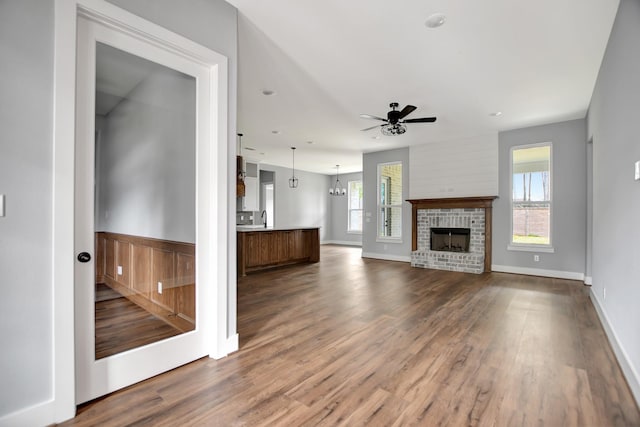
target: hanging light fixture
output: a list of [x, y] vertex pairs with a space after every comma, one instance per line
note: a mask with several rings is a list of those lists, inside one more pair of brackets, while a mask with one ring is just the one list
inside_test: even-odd
[[298, 178], [295, 177], [295, 151], [296, 147], [291, 147], [292, 153], [292, 177], [288, 180], [289, 184], [289, 188], [297, 188], [298, 186]]
[[243, 169], [242, 152], [242, 140], [243, 134], [241, 133], [237, 133], [239, 144], [238, 142], [239, 148], [239, 153], [237, 161], [237, 180], [240, 181], [244, 181], [245, 176], [246, 178], [246, 173]]
[[337, 196], [341, 196], [346, 195], [347, 191], [345, 187], [342, 186], [339, 179], [339, 165], [336, 165], [337, 172], [336, 173], [336, 181], [334, 186], [329, 189], [329, 194], [332, 195]]

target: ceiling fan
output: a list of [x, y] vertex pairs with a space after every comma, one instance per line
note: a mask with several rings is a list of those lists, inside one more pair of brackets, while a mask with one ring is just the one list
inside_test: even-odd
[[398, 135], [406, 133], [406, 123], [431, 123], [436, 121], [436, 117], [429, 117], [409, 119], [403, 119], [408, 115], [414, 111], [417, 107], [410, 105], [405, 106], [402, 110], [398, 111], [399, 104], [396, 102], [392, 102], [389, 106], [393, 109], [387, 113], [387, 119], [366, 114], [360, 114], [361, 118], [377, 120], [385, 122], [384, 124], [374, 126], [361, 130], [366, 131], [379, 127], [384, 135]]

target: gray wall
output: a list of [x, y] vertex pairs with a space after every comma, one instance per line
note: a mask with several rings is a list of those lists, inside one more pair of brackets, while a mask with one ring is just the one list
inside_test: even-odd
[[589, 133], [593, 140], [593, 247], [592, 273], [593, 281], [592, 294], [601, 308], [614, 335], [608, 336], [622, 348], [618, 355], [625, 352], [629, 366], [625, 363], [621, 363], [636, 398], [640, 401], [640, 332], [640, 311], [637, 306], [640, 299], [640, 252], [637, 245], [640, 240], [640, 181], [634, 181], [634, 162], [640, 160], [640, 67], [640, 51], [637, 44], [640, 39], [640, 3], [636, 0], [622, 0], [601, 67], [588, 115]]
[[[333, 196], [328, 194], [328, 187], [324, 190], [329, 200], [329, 208], [330, 226], [326, 240], [330, 242], [343, 243], [352, 243], [355, 245], [362, 245], [362, 233], [347, 233], [348, 221], [348, 194], [344, 196]], [[348, 191], [348, 185], [349, 181], [353, 181], [362, 180], [362, 173], [352, 173], [348, 174], [340, 175], [340, 182]], [[333, 186], [336, 179], [335, 174], [330, 176], [330, 185]]]
[[330, 222], [328, 207], [328, 200], [329, 176], [303, 171], [296, 171], [296, 176], [299, 180], [298, 188], [292, 190], [288, 186], [288, 180], [291, 176], [291, 169], [267, 164], [260, 164], [261, 170], [274, 172], [274, 227], [320, 227], [320, 241], [326, 240]]
[[[392, 150], [363, 154], [363, 174], [365, 219], [362, 240], [363, 250], [363, 256], [372, 256], [381, 258], [410, 260], [411, 246], [411, 205], [407, 202], [403, 202], [402, 229], [402, 243], [376, 242], [377, 230], [377, 164], [382, 163], [401, 161], [403, 168], [403, 200], [409, 199], [409, 147]], [[367, 217], [370, 212], [371, 217]]]
[[195, 167], [196, 163], [195, 148], [195, 80], [182, 74], [158, 70], [136, 86], [103, 120], [96, 148], [96, 191], [98, 195], [96, 210], [96, 231], [103, 231], [182, 242], [195, 243], [195, 216], [196, 196]]
[[[0, 219], [0, 283], [3, 292], [0, 304], [3, 320], [0, 324], [0, 338], [3, 350], [0, 355], [0, 417], [34, 405], [42, 404], [52, 398], [52, 265], [52, 151], [54, 23], [54, 0], [5, 0], [0, 2], [0, 81], [0, 194], [7, 194], [7, 216]], [[229, 190], [227, 215], [232, 219], [235, 214], [235, 157], [237, 62], [237, 10], [223, 0], [190, 0], [179, 2], [167, 0], [112, 0], [118, 5], [229, 57]], [[229, 334], [235, 334], [236, 316], [235, 256], [229, 256]], [[235, 254], [235, 231], [232, 227], [229, 240], [229, 253]]]
[[[493, 218], [493, 240], [492, 263], [496, 265], [568, 272], [581, 274], [585, 272], [587, 187], [586, 152], [587, 148], [586, 123], [584, 119], [576, 120], [503, 132], [499, 133], [499, 198], [494, 201]], [[537, 143], [552, 142], [552, 244], [556, 253], [545, 253], [514, 251], [507, 250], [510, 240], [510, 147]], [[534, 253], [540, 256], [540, 262], [534, 262]]]
[[24, 407], [46, 401], [52, 397], [52, 264], [52, 175], [53, 29], [53, 1], [32, 1], [10, 0], [0, 2], [0, 116], [0, 194], [6, 194], [6, 217], [0, 217], [0, 309], [4, 317], [0, 325], [0, 340], [3, 349], [0, 353], [0, 417]]

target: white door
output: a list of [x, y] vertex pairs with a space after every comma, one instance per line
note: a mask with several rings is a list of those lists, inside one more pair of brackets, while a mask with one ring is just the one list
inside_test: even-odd
[[[216, 284], [215, 244], [216, 174], [212, 133], [217, 133], [215, 111], [211, 111], [210, 102], [217, 89], [210, 84], [211, 68], [156, 40], [147, 40], [137, 32], [79, 15], [78, 19], [75, 190], [75, 251], [78, 256], [75, 267], [76, 403], [82, 403], [210, 354], [213, 347], [207, 339], [218, 340], [215, 307]], [[105, 341], [96, 328], [96, 291], [99, 281], [105, 281], [107, 292], [115, 295], [114, 300], [142, 314], [143, 322], [155, 322], [165, 329], [175, 324], [193, 326], [178, 328], [177, 332], [97, 355], [109, 341], [118, 343], [137, 325], [124, 314], [109, 312], [121, 329]], [[194, 247], [194, 255], [174, 254], [166, 242], [176, 242], [182, 248]], [[188, 316], [174, 310], [179, 300], [182, 305], [190, 305]], [[97, 249], [98, 232], [111, 237]], [[176, 296], [180, 286], [190, 285], [190, 292]], [[114, 270], [107, 275], [103, 270], [107, 264]], [[192, 301], [183, 302], [185, 294], [191, 294]]]

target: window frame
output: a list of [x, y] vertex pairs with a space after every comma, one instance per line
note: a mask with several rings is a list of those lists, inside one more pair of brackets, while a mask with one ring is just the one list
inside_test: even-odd
[[[401, 169], [402, 182], [401, 187], [401, 194], [404, 194], [404, 168], [403, 161], [398, 160], [396, 161], [377, 163], [377, 171], [376, 175], [377, 181], [376, 187], [377, 191], [376, 196], [376, 242], [393, 243], [403, 243], [403, 223], [404, 209], [402, 197], [399, 204], [381, 204], [381, 172], [384, 166], [400, 165]], [[396, 237], [388, 236], [380, 236], [381, 222], [382, 218], [381, 213], [382, 208], [400, 208], [400, 235]]]
[[[351, 180], [347, 182], [347, 234], [356, 234], [360, 235], [363, 233], [364, 219], [364, 207], [363, 198], [364, 200], [363, 192], [363, 179], [358, 179], [356, 180]], [[358, 183], [362, 189], [361, 193], [363, 197], [359, 197], [361, 208], [351, 208], [351, 183]], [[361, 229], [351, 229], [351, 211], [362, 211]]]
[[[510, 183], [509, 204], [510, 225], [509, 234], [509, 243], [506, 250], [514, 251], [537, 252], [542, 252], [551, 253], [555, 252], [553, 245], [553, 232], [554, 204], [553, 200], [555, 175], [553, 172], [553, 143], [550, 141], [537, 143], [512, 146], [509, 153], [509, 179]], [[539, 147], [549, 147], [549, 179], [550, 183], [549, 190], [549, 244], [523, 243], [513, 241], [514, 213], [514, 174], [514, 166], [513, 159], [514, 151], [525, 149], [536, 148]], [[547, 201], [543, 201], [542, 203], [547, 203]]]

